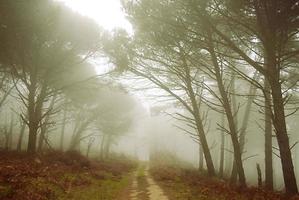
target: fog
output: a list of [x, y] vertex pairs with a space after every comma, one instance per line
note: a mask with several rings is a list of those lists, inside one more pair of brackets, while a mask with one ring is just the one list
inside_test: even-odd
[[291, 15], [298, 7], [298, 3], [285, 5], [281, 3], [282, 10], [272, 11], [278, 24], [269, 24], [266, 9], [252, 4], [232, 5], [228, 2], [206, 1], [200, 2], [144, 0], [133, 1], [112, 1], [106, 5], [95, 1], [33, 0], [28, 3], [13, 1], [0, 4], [0, 148], [4, 151], [26, 152], [31, 155], [42, 155], [46, 152], [77, 152], [91, 159], [106, 162], [117, 159], [140, 161], [149, 166], [158, 166], [195, 171], [200, 174], [243, 187], [254, 186], [294, 194], [298, 193], [299, 170], [298, 97], [298, 37], [298, 16]]

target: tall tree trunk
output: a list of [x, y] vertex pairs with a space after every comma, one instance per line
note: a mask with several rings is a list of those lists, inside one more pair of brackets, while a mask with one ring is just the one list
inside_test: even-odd
[[12, 149], [13, 137], [13, 126], [14, 120], [13, 115], [11, 115], [10, 124], [9, 130], [8, 133], [8, 149], [11, 150]]
[[9, 137], [6, 125], [4, 128], [5, 143], [4, 146], [5, 146], [5, 150], [8, 151], [9, 149]]
[[[224, 156], [225, 140], [225, 133], [223, 130], [221, 133], [221, 140], [220, 155], [219, 171], [219, 177], [222, 178], [223, 178], [224, 172]], [[221, 124], [222, 127], [225, 127], [225, 122], [224, 115], [222, 115]]]
[[261, 169], [259, 164], [257, 162], [256, 166], [258, 178], [258, 187], [261, 188], [262, 186], [262, 174]]
[[40, 152], [42, 151], [43, 147], [44, 141], [46, 138], [46, 128], [47, 130], [46, 126], [45, 122], [46, 123], [45, 121], [44, 124], [41, 125], [40, 132], [38, 140], [38, 144], [37, 151]]
[[231, 173], [230, 180], [229, 179], [230, 184], [235, 184], [237, 182], [238, 176], [237, 166], [235, 161], [233, 161], [233, 165]]
[[207, 168], [209, 176], [215, 176], [215, 170], [212, 158], [208, 144], [205, 134], [204, 128], [203, 127], [201, 117], [196, 114], [194, 115], [197, 115], [196, 120], [196, 125], [198, 132], [199, 137], [201, 142], [202, 151], [205, 158], [205, 161]]
[[280, 152], [280, 156], [282, 167], [284, 181], [286, 189], [286, 192], [290, 194], [294, 194], [298, 193], [298, 191], [294, 169], [289, 140], [287, 132], [285, 115], [284, 104], [284, 99], [282, 93], [280, 78], [280, 69], [278, 64], [276, 60], [276, 56], [272, 49], [266, 49], [266, 53], [265, 57], [267, 58], [266, 67], [268, 75], [266, 78], [270, 86], [272, 97], [273, 113], [273, 117], [272, 121], [274, 126], [277, 140]]
[[199, 171], [201, 171], [203, 170], [204, 162], [204, 157], [202, 148], [200, 143], [198, 144], [199, 150], [199, 169], [198, 167]]
[[[264, 66], [265, 70], [264, 74], [269, 84], [271, 92], [271, 98], [273, 109], [271, 116], [278, 144], [281, 162], [286, 193], [291, 194], [297, 194], [298, 192], [297, 184], [294, 169], [290, 146], [289, 139], [287, 132], [285, 111], [284, 104], [284, 98], [282, 92], [281, 81], [280, 77], [282, 70], [282, 54], [284, 54], [283, 49], [286, 45], [289, 34], [292, 34], [288, 28], [289, 17], [287, 12], [283, 16], [278, 14], [279, 12], [278, 4], [270, 1], [254, 1], [255, 11], [258, 29], [261, 34], [264, 51], [265, 64]], [[284, 27], [282, 27], [275, 23], [276, 21], [285, 22]], [[291, 2], [288, 1], [286, 5]]]
[[36, 103], [35, 105], [36, 88], [35, 84], [32, 84], [29, 89], [28, 102], [28, 120], [29, 134], [27, 152], [30, 153], [35, 153], [36, 151], [36, 145], [37, 137], [38, 125], [39, 123], [37, 118], [37, 114], [35, 109]]
[[215, 170], [212, 158], [206, 137], [204, 128], [203, 123], [200, 112], [199, 111], [198, 102], [197, 102], [195, 93], [192, 86], [192, 79], [190, 73], [190, 69], [184, 56], [183, 54], [182, 56], [183, 66], [185, 70], [186, 76], [186, 85], [188, 93], [188, 95], [190, 99], [193, 111], [193, 115], [195, 120], [195, 124], [198, 134], [202, 148], [205, 159], [208, 172], [209, 176], [215, 176]]
[[39, 84], [38, 80], [37, 71], [38, 71], [36, 66], [31, 72], [29, 79], [30, 79], [30, 83], [27, 83], [28, 94], [27, 103], [27, 107], [29, 134], [27, 152], [30, 153], [36, 153], [37, 141], [38, 130], [42, 119], [42, 110], [45, 99], [47, 95], [48, 86], [47, 83], [48, 80], [44, 80], [43, 82]]
[[79, 148], [80, 142], [81, 133], [83, 133], [79, 130], [78, 130], [75, 132], [74, 133], [72, 137], [70, 145], [69, 150], [77, 150]]
[[66, 123], [67, 113], [67, 109], [65, 104], [63, 115], [62, 124], [61, 130], [60, 143], [60, 150], [62, 151], [64, 150], [63, 145], [64, 147], [64, 139], [65, 129]]
[[82, 125], [82, 123], [80, 115], [78, 115], [75, 120], [75, 126], [74, 128], [72, 137], [70, 143], [69, 150], [74, 150], [76, 149], [78, 144], [80, 141], [81, 128], [80, 128]]
[[95, 138], [91, 137], [88, 142], [87, 150], [86, 155], [86, 157], [89, 157], [90, 150], [94, 142]]
[[271, 112], [272, 114], [271, 101], [270, 90], [268, 82], [265, 80], [264, 86], [265, 104], [265, 112], [264, 116], [265, 120], [265, 187], [270, 190], [273, 190], [273, 167], [272, 148], [272, 127]]
[[[249, 93], [248, 91], [249, 96], [247, 101], [243, 118], [239, 136], [239, 141], [242, 154], [243, 154], [245, 146], [246, 131], [248, 126], [250, 116], [251, 112], [250, 112], [257, 90], [257, 88], [252, 84], [249, 89]], [[235, 163], [234, 161], [234, 163], [231, 178], [231, 183], [235, 183], [235, 182], [237, 178], [237, 169]], [[260, 74], [256, 71], [253, 77], [254, 82], [255, 81], [258, 81], [260, 78]]]
[[28, 85], [28, 103], [27, 107], [28, 113], [28, 120], [29, 134], [27, 152], [30, 153], [36, 153], [37, 140], [37, 136], [40, 122], [41, 122], [42, 118], [42, 109], [44, 101], [46, 96], [47, 88], [48, 88], [46, 80], [41, 85], [39, 93], [38, 92], [38, 85], [36, 72], [34, 73], [33, 71], [33, 73], [30, 77], [30, 85]]
[[55, 103], [56, 96], [54, 93], [54, 96], [53, 96], [48, 109], [47, 112], [47, 114], [45, 118], [43, 123], [40, 125], [41, 127], [39, 139], [38, 146], [38, 151], [42, 151], [44, 142], [46, 140], [46, 136], [48, 128], [49, 118], [50, 120], [50, 114], [52, 113], [50, 113], [53, 108]]
[[[184, 89], [188, 96], [188, 101], [183, 100], [181, 97], [173, 92], [165, 85], [159, 80], [155, 77], [149, 76], [147, 74], [131, 68], [130, 71], [136, 75], [144, 77], [174, 97], [181, 102], [183, 106], [193, 115], [195, 123], [196, 130], [203, 150], [204, 156], [206, 163], [208, 173], [211, 177], [215, 175], [215, 170], [212, 158], [208, 144], [204, 129], [203, 123], [200, 112], [199, 111], [198, 103], [194, 92], [192, 86], [192, 78], [190, 74], [190, 70], [188, 65], [186, 61], [185, 54], [183, 51], [181, 54], [182, 59], [181, 61], [183, 62], [181, 67], [186, 71], [182, 71], [177, 75], [181, 78], [184, 78], [184, 84], [186, 84]], [[191, 106], [190, 107], [189, 102], [191, 102]]]
[[[242, 125], [240, 131], [240, 147], [242, 152], [244, 151], [245, 145], [245, 141], [246, 133], [248, 125], [251, 112], [250, 112], [253, 102], [254, 101], [257, 90], [257, 88], [253, 85], [251, 85], [248, 93], [249, 95], [246, 105], [244, 114], [242, 122]], [[260, 78], [260, 74], [256, 71], [253, 78], [254, 81], [258, 81]]]
[[30, 153], [35, 153], [36, 151], [36, 147], [37, 135], [38, 125], [36, 125], [34, 121], [31, 121], [29, 124], [29, 134], [28, 143], [27, 152]]
[[106, 160], [108, 157], [109, 159], [111, 146], [112, 142], [112, 139], [110, 134], [108, 134], [108, 136], [106, 140], [105, 151], [104, 155]]
[[271, 77], [269, 82], [271, 86], [274, 115], [274, 118], [273, 123], [276, 131], [275, 131], [280, 151], [280, 155], [283, 173], [284, 180], [286, 188], [286, 191], [291, 194], [295, 194], [298, 193], [297, 185], [295, 175], [293, 164], [290, 147], [289, 138], [287, 134], [284, 107], [283, 99], [279, 79], [275, 81], [274, 81]]
[[22, 149], [22, 144], [24, 136], [26, 125], [26, 123], [22, 121], [20, 133], [18, 140], [17, 147], [17, 151], [21, 151]]
[[82, 139], [81, 137], [84, 132], [86, 127], [88, 126], [86, 125], [85, 127], [85, 124], [81, 124], [79, 125], [80, 127], [75, 131], [77, 132], [74, 132], [70, 145], [70, 148], [68, 149], [73, 150], [78, 150], [80, 148], [80, 144]]
[[79, 149], [81, 140], [82, 140], [82, 135], [88, 126], [92, 123], [93, 119], [93, 117], [88, 118], [86, 119], [79, 115], [76, 120], [75, 124], [74, 133], [71, 140], [70, 146], [70, 150], [74, 150]]
[[[231, 84], [230, 91], [232, 95], [231, 96], [231, 104], [232, 110], [234, 114], [233, 116], [234, 116], [235, 129], [238, 130], [238, 123], [237, 116], [235, 116], [237, 113], [237, 103], [235, 93], [235, 72], [236, 71], [232, 70], [231, 75], [232, 75], [231, 80]], [[233, 165], [230, 179], [230, 183], [233, 184], [235, 184], [237, 182], [238, 176], [238, 172], [235, 160], [233, 163]], [[240, 148], [242, 147], [240, 143]], [[241, 148], [241, 153], [243, 152]]]
[[104, 135], [103, 133], [100, 147], [100, 159], [103, 160], [104, 158], [104, 150], [106, 139], [105, 133]]
[[[217, 58], [212, 41], [212, 38], [210, 38], [209, 45], [209, 49], [211, 56], [214, 68], [215, 74], [216, 79], [219, 91], [221, 96], [222, 104], [224, 108], [227, 119], [228, 125], [230, 132], [231, 139], [234, 151], [234, 159], [238, 173], [239, 178], [239, 182], [242, 187], [246, 187], [246, 180], [242, 159], [242, 154], [239, 141], [237, 130], [235, 124], [234, 116], [231, 105], [229, 101], [227, 92], [225, 90], [221, 73]], [[209, 37], [210, 37], [212, 36], [210, 34]]]
[[230, 152], [226, 154], [226, 159], [224, 160], [225, 164], [225, 175], [227, 176], [231, 175], [231, 173], [233, 165], [234, 160], [233, 149], [231, 140], [227, 139], [225, 141], [227, 148], [229, 151]]

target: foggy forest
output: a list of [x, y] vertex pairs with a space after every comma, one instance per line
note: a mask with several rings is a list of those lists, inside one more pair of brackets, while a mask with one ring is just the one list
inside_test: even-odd
[[0, 0], [0, 199], [7, 200], [208, 200], [298, 200], [299, 162], [299, 64], [299, 0]]

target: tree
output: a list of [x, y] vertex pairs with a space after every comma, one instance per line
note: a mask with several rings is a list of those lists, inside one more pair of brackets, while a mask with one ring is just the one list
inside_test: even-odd
[[[223, 178], [224, 170], [224, 166], [225, 150], [225, 132], [222, 128], [221, 135], [221, 143], [220, 150], [219, 171], [219, 177], [222, 178]], [[224, 129], [225, 125], [225, 117], [226, 116], [222, 115], [221, 120], [221, 125]]]
[[[217, 6], [216, 11], [227, 20], [235, 23], [220, 24], [218, 27], [212, 15], [207, 13], [203, 14], [197, 9], [197, 5], [191, 4], [192, 8], [196, 9], [199, 16], [208, 23], [214, 33], [219, 37], [219, 41], [239, 55], [239, 57], [248, 63], [252, 67], [264, 76], [269, 83], [271, 94], [271, 103], [274, 107], [271, 115], [274, 128], [279, 147], [281, 162], [283, 170], [283, 175], [287, 193], [294, 194], [298, 192], [293, 165], [288, 134], [287, 136], [286, 122], [285, 118], [286, 116], [284, 107], [285, 101], [284, 93], [281, 78], [281, 74], [285, 71], [286, 63], [289, 59], [298, 53], [298, 49], [292, 49], [288, 48], [290, 42], [296, 40], [298, 19], [296, 17], [296, 8], [299, 6], [293, 1], [284, 1], [280, 0], [270, 1], [243, 1], [242, 3], [232, 2], [235, 3], [233, 8], [223, 5], [223, 7]], [[244, 42], [250, 43], [252, 40], [245, 41], [237, 35], [229, 35], [225, 33], [223, 26], [229, 28], [232, 26], [237, 27], [243, 30], [245, 34], [250, 34], [251, 38], [258, 39], [262, 43], [264, 64], [261, 64], [249, 55], [254, 52], [252, 49], [243, 47]]]
[[[184, 109], [186, 109], [192, 116], [194, 120], [194, 124], [192, 124], [197, 132], [195, 136], [200, 138], [200, 142], [206, 162], [209, 175], [214, 176], [215, 172], [214, 166], [209, 148], [208, 142], [206, 138], [202, 116], [199, 107], [197, 85], [194, 85], [195, 82], [200, 82], [196, 75], [198, 71], [187, 59], [188, 49], [189, 47], [184, 45], [184, 38], [173, 38], [166, 36], [169, 34], [173, 34], [172, 30], [162, 31], [161, 30], [167, 30], [167, 24], [163, 24], [155, 25], [155, 18], [146, 18], [149, 24], [144, 26], [144, 15], [148, 12], [155, 12], [149, 7], [145, 6], [146, 2], [141, 2], [145, 4], [145, 5], [137, 5], [130, 14], [134, 19], [133, 23], [138, 29], [134, 39], [135, 40], [130, 42], [128, 37], [121, 32], [116, 33], [104, 49], [111, 59], [114, 64], [123, 68], [140, 77], [142, 77], [152, 83], [155, 87], [159, 88], [167, 94], [178, 101]], [[148, 31], [149, 26], [152, 30]], [[152, 34], [154, 30], [156, 35]], [[148, 9], [146, 11], [142, 9]], [[166, 42], [165, 38], [168, 38]]]
[[67, 103], [66, 99], [63, 103], [62, 107], [63, 109], [63, 113], [62, 124], [61, 129], [60, 144], [60, 150], [63, 151], [64, 149], [64, 145], [65, 129], [67, 121], [67, 116], [68, 112], [67, 107]]
[[[136, 54], [145, 60], [138, 63], [138, 67], [142, 65], [147, 69], [146, 73], [138, 71], [137, 75], [144, 76], [164, 89], [166, 88], [171, 95], [171, 91], [163, 81], [159, 80], [152, 72], [159, 72], [159, 76], [164, 73], [168, 72], [168, 76], [173, 74], [177, 76], [170, 80], [181, 87], [188, 97], [191, 105], [189, 108], [183, 100], [181, 101], [194, 117], [202, 146], [206, 156], [207, 165], [209, 165], [208, 170], [214, 168], [210, 162], [209, 149], [204, 136], [202, 121], [196, 101], [196, 94], [193, 88], [201, 81], [202, 77], [211, 78], [216, 82], [219, 92], [218, 94], [211, 90], [209, 85], [205, 83], [205, 89], [207, 90], [218, 99], [220, 103], [224, 108], [229, 126], [229, 133], [231, 137], [234, 149], [234, 155], [239, 175], [240, 183], [245, 186], [246, 184], [244, 171], [242, 162], [241, 153], [234, 113], [232, 109], [232, 105], [229, 99], [229, 94], [225, 87], [223, 76], [223, 69], [220, 65], [224, 62], [216, 50], [213, 37], [214, 35], [206, 24], [202, 21], [196, 24], [200, 28], [195, 29], [191, 26], [186, 14], [189, 9], [184, 8], [182, 2], [154, 1], [141, 1], [130, 3], [128, 10], [134, 24], [138, 28], [136, 37], [141, 35], [142, 50], [138, 49]], [[151, 63], [155, 63], [158, 67], [151, 67]], [[203, 32], [195, 32], [199, 29]], [[162, 7], [167, 5], [167, 9]], [[183, 83], [176, 82], [182, 80]], [[172, 62], [168, 61], [171, 57]], [[208, 56], [208, 60], [204, 58]], [[165, 57], [160, 56], [165, 54]]]
[[[101, 140], [102, 145], [106, 152], [105, 155], [108, 155], [111, 144], [115, 142], [119, 137], [124, 135], [131, 126], [134, 112], [135, 101], [130, 97], [126, 93], [122, 86], [114, 83], [108, 80], [98, 80], [91, 80], [72, 87], [68, 87], [65, 91], [66, 97], [69, 103], [68, 102], [69, 115], [73, 116], [74, 120], [74, 127], [69, 149], [72, 150], [79, 150], [81, 142], [85, 140], [91, 140], [91, 138], [106, 138]], [[91, 148], [92, 142], [88, 148]]]
[[1, 28], [0, 33], [1, 43], [0, 48], [1, 50], [0, 61], [10, 72], [13, 75], [15, 83], [20, 82], [19, 84], [15, 84], [22, 100], [27, 110], [22, 116], [29, 128], [29, 137], [27, 151], [33, 153], [36, 151], [36, 145], [38, 132], [41, 122], [46, 115], [43, 111], [43, 104], [53, 95], [53, 88], [50, 87], [56, 81], [56, 75], [83, 61], [95, 51], [98, 46], [99, 31], [97, 25], [88, 19], [55, 2], [48, 0], [31, 0], [27, 1], [1, 1], [0, 7], [1, 11]]
[[[245, 186], [245, 176], [242, 161], [242, 148], [238, 136], [238, 129], [234, 120], [234, 115], [230, 97], [224, 83], [223, 73], [223, 66], [237, 71], [238, 75], [246, 80], [251, 84], [255, 84], [249, 72], [256, 71], [268, 81], [271, 94], [271, 104], [273, 108], [271, 116], [276, 135], [278, 141], [285, 183], [287, 192], [291, 194], [297, 193], [297, 189], [292, 160], [290, 146], [286, 126], [286, 116], [284, 106], [288, 98], [284, 96], [289, 88], [285, 88], [281, 75], [288, 72], [286, 68], [292, 68], [289, 61], [294, 59], [298, 51], [293, 44], [298, 38], [296, 10], [298, 6], [295, 2], [278, 0], [272, 1], [225, 1], [221, 2], [216, 0], [204, 1], [196, 1], [192, 0], [186, 1], [144, 1], [140, 0], [130, 2], [126, 4], [128, 15], [136, 29], [135, 38], [141, 38], [133, 55], [139, 58], [139, 62], [124, 54], [114, 61], [118, 64], [128, 65], [130, 61], [137, 64], [134, 73], [147, 79], [174, 96], [173, 90], [178, 91], [178, 87], [184, 86], [187, 90], [182, 90], [188, 94], [193, 109], [195, 104], [192, 100], [192, 91], [188, 90], [196, 84], [194, 76], [198, 78], [198, 72], [203, 72], [207, 76], [213, 76], [218, 86], [219, 95], [210, 89], [210, 92], [217, 96], [225, 111], [228, 122], [229, 131], [234, 149], [235, 161], [237, 165], [240, 183]], [[122, 47], [112, 53], [119, 53]], [[194, 65], [198, 69], [194, 75]], [[168, 75], [176, 75], [171, 80]], [[182, 80], [187, 84], [182, 84], [177, 80]], [[172, 80], [174, 85], [168, 86]], [[237, 67], [231, 63], [238, 63]], [[184, 105], [184, 100], [179, 101]], [[209, 58], [203, 60], [205, 56]], [[181, 66], [177, 68], [173, 66]]]
[[264, 116], [265, 122], [265, 187], [268, 189], [273, 190], [273, 164], [272, 153], [273, 155], [272, 148], [273, 148], [272, 143], [272, 126], [271, 111], [272, 113], [271, 102], [270, 91], [268, 82], [265, 79], [264, 87], [265, 93], [264, 91], [265, 99], [265, 114], [264, 112], [265, 118]]
[[[130, 129], [132, 125], [135, 112], [134, 111], [135, 103], [133, 99], [129, 96], [116, 90], [114, 92], [110, 92], [106, 91], [106, 101], [98, 106], [96, 110], [98, 114], [96, 118], [95, 125], [96, 129], [97, 129], [101, 136], [101, 159], [108, 158], [109, 154], [112, 144], [116, 143], [120, 136], [124, 136]], [[123, 101], [119, 101], [120, 98]]]

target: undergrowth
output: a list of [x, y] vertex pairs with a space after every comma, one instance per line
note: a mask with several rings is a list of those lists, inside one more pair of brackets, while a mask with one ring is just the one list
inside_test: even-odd
[[134, 163], [126, 160], [118, 161], [111, 160], [107, 162], [92, 161], [81, 155], [76, 152], [53, 152], [37, 156], [29, 156], [25, 153], [5, 152], [0, 152], [0, 199], [7, 200], [65, 200], [69, 199], [76, 200], [114, 200], [116, 195], [129, 184], [129, 174], [135, 167]]
[[262, 189], [251, 187], [253, 188], [241, 188], [237, 186], [231, 186], [228, 182], [215, 178], [208, 177], [205, 175], [200, 174], [197, 170], [185, 169], [167, 166], [152, 166], [150, 171], [153, 177], [162, 187], [168, 195], [169, 199], [182, 200], [249, 200], [292, 200], [298, 200], [298, 197], [292, 197], [294, 198], [287, 197], [283, 194], [278, 192], [269, 191]]

